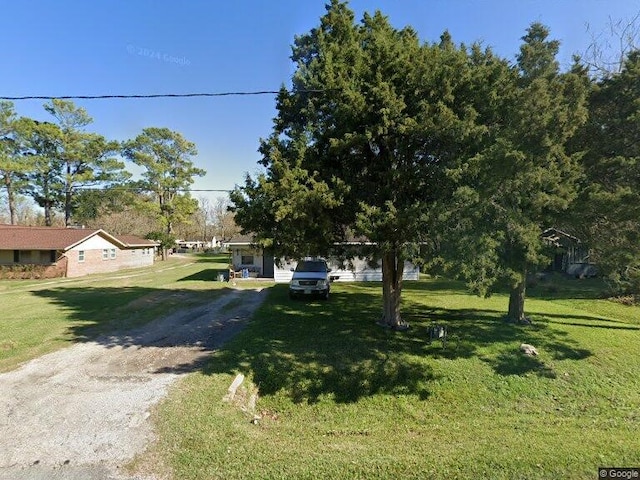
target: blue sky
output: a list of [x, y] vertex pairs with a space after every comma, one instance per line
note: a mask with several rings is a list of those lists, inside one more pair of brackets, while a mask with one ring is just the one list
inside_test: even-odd
[[[0, 96], [138, 94], [277, 90], [282, 83], [287, 84], [294, 70], [289, 57], [294, 35], [304, 33], [318, 25], [319, 18], [325, 11], [325, 0], [190, 0], [82, 0], [18, 1], [2, 0], [2, 57]], [[586, 25], [596, 34], [605, 31], [610, 20], [630, 19], [640, 12], [640, 0], [351, 0], [350, 5], [359, 20], [365, 11], [381, 10], [396, 28], [411, 25], [424, 41], [437, 41], [441, 33], [448, 28], [456, 43], [480, 41], [508, 59], [513, 60], [529, 23], [539, 21], [550, 27], [552, 36], [562, 42], [559, 59], [564, 66], [570, 65], [572, 53], [584, 52], [592, 39]], [[275, 111], [273, 95], [259, 96], [177, 99], [95, 100], [75, 101], [95, 118], [90, 129], [112, 139], [123, 140], [135, 137], [144, 127], [169, 127], [196, 143], [199, 153], [194, 162], [209, 173], [195, 182], [193, 189], [230, 189], [243, 182], [244, 172], [257, 173], [258, 139], [269, 135]], [[15, 101], [17, 114], [39, 119], [48, 119], [41, 100]], [[194, 196], [204, 195], [214, 198], [224, 194], [194, 192]]]

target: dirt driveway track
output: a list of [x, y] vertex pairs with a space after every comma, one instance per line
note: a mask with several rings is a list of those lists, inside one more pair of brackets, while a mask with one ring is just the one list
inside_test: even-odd
[[268, 292], [261, 289], [237, 289], [206, 305], [182, 310], [135, 330], [115, 333], [34, 359], [15, 370], [0, 375], [0, 480], [78, 479], [89, 480], [122, 479], [129, 478], [119, 468], [142, 451], [154, 437], [148, 417], [150, 408], [165, 395], [170, 385], [181, 376], [198, 368], [209, 355], [242, 328]]

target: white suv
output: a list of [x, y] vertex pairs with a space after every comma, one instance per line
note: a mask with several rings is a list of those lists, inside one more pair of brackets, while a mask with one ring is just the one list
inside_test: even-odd
[[323, 299], [328, 300], [330, 291], [330, 278], [329, 274], [331, 270], [327, 265], [326, 260], [317, 259], [312, 260], [303, 260], [299, 262], [295, 268], [292, 279], [289, 284], [289, 294], [290, 298], [295, 298], [299, 296], [318, 296]]

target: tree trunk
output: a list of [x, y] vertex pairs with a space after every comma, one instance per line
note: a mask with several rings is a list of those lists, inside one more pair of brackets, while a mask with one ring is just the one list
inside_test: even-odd
[[[166, 228], [166, 233], [170, 235], [172, 232], [172, 226], [170, 220], [166, 215], [165, 199], [163, 193], [158, 193], [158, 199], [159, 203], [160, 213], [167, 221]], [[166, 245], [165, 246], [164, 242], [160, 246], [161, 260], [166, 261], [168, 257], [168, 249]]]
[[42, 196], [42, 203], [41, 205], [44, 211], [45, 222], [45, 226], [52, 227], [52, 214], [53, 202], [50, 198], [50, 193], [49, 184], [47, 180], [45, 180], [43, 185]]
[[402, 280], [404, 265], [404, 259], [398, 254], [397, 249], [384, 253], [382, 258], [383, 308], [383, 314], [380, 323], [383, 326], [399, 330], [404, 330], [409, 328], [409, 324], [402, 320], [400, 312], [402, 285]]
[[16, 211], [15, 198], [10, 178], [9, 178], [8, 173], [5, 179], [5, 183], [7, 195], [7, 201], [9, 209], [10, 215], [10, 221], [11, 225], [17, 225], [17, 216]]
[[65, 194], [65, 226], [69, 227], [71, 224], [71, 192], [68, 190]]
[[71, 221], [71, 214], [72, 216], [71, 207], [72, 196], [71, 189], [71, 165], [67, 160], [66, 172], [67, 178], [66, 176], [65, 189], [65, 226], [69, 228]]
[[524, 313], [524, 308], [526, 293], [526, 267], [523, 276], [523, 277], [517, 285], [511, 288], [509, 300], [508, 315], [508, 320], [517, 323], [530, 323]]
[[45, 201], [45, 203], [43, 209], [44, 209], [45, 225], [49, 227], [52, 226], [52, 217], [51, 213], [52, 209], [52, 206], [50, 201]]

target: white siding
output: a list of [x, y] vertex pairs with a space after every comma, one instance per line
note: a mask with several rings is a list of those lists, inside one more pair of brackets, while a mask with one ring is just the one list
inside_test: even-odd
[[291, 280], [293, 273], [290, 269], [295, 269], [297, 262], [295, 261], [286, 261], [282, 258], [280, 267], [276, 263], [274, 266], [274, 281], [277, 283], [287, 283]]
[[[366, 260], [361, 258], [356, 258], [351, 262], [353, 269], [348, 266], [341, 268], [337, 263], [329, 261], [329, 266], [332, 270], [330, 276], [337, 282], [370, 281], [382, 281], [382, 267], [372, 268], [368, 265]], [[276, 283], [287, 283], [291, 280], [293, 273], [290, 268], [295, 268], [297, 261], [285, 262], [283, 260], [281, 266], [275, 266], [274, 279]], [[419, 268], [409, 262], [405, 262], [403, 277], [404, 280], [419, 280]]]
[[[263, 255], [261, 250], [252, 249], [249, 247], [243, 247], [237, 246], [232, 248], [232, 264], [235, 271], [247, 268], [251, 271], [255, 271], [262, 275], [263, 259]], [[242, 256], [253, 256], [253, 263], [242, 263]]]

